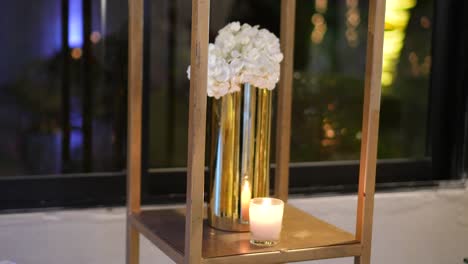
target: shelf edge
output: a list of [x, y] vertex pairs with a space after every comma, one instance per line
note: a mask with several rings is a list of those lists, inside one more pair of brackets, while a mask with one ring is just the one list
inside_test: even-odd
[[288, 262], [294, 262], [308, 260], [314, 260], [323, 259], [336, 258], [349, 257], [360, 256], [362, 251], [362, 246], [359, 242], [355, 242], [357, 243], [338, 245], [325, 247], [313, 248], [300, 249], [288, 250]]
[[265, 252], [241, 255], [237, 255], [221, 257], [203, 259], [203, 264], [226, 264], [237, 263], [250, 264], [273, 263], [283, 263], [303, 261], [336, 258], [361, 256], [362, 247], [360, 243], [356, 241], [356, 243], [331, 246], [311, 248], [298, 249], [270, 252]]
[[144, 224], [140, 220], [138, 216], [139, 215], [131, 214], [127, 218], [130, 223], [144, 236], [149, 240], [160, 250], [176, 263], [183, 263], [184, 259], [184, 255], [180, 252], [176, 250], [169, 244], [164, 240], [160, 238], [156, 235]]

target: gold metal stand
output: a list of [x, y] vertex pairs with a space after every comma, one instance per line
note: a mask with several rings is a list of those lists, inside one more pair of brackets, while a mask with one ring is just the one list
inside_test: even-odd
[[[141, 103], [143, 31], [143, 0], [129, 0], [130, 12], [129, 45], [129, 108], [128, 173], [127, 264], [137, 264], [139, 255], [138, 235], [140, 232], [177, 263], [197, 264], [202, 263], [280, 263], [340, 257], [355, 257], [355, 264], [370, 264], [371, 253], [372, 224], [381, 84], [383, 38], [385, 10], [385, 0], [370, 0], [366, 72], [358, 199], [356, 235], [350, 234], [288, 205], [285, 206], [284, 225], [280, 244], [270, 248], [260, 248], [249, 245], [248, 233], [230, 233], [213, 229], [204, 224], [205, 209], [203, 197], [205, 153], [206, 96], [209, 16], [210, 0], [192, 0], [192, 21], [191, 80], [190, 97], [187, 190], [187, 202], [185, 210], [160, 210], [140, 211], [140, 184], [141, 170], [140, 165], [141, 143]], [[278, 101], [275, 195], [286, 202], [288, 197], [288, 178], [291, 104], [295, 11], [295, 0], [281, 0], [281, 45], [284, 56], [281, 71]]]

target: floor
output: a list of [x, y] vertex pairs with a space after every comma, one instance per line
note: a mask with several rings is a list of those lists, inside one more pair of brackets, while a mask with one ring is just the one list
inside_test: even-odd
[[[373, 263], [380, 264], [463, 264], [463, 257], [468, 257], [468, 189], [439, 189], [431, 190], [376, 194], [373, 254]], [[125, 219], [124, 208], [111, 208], [107, 209], [95, 209], [0, 215], [0, 264], [124, 264], [124, 227]], [[356, 199], [354, 195], [313, 198], [292, 198], [291, 203], [302, 209], [353, 233], [355, 222]], [[145, 239], [141, 238], [141, 264], [157, 263], [165, 264], [173, 262]], [[329, 264], [352, 264], [352, 258], [310, 262], [306, 263]]]

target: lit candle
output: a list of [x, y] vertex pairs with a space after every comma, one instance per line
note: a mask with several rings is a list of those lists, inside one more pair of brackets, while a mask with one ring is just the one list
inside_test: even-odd
[[284, 208], [284, 204], [282, 200], [271, 198], [253, 198], [250, 203], [250, 218], [249, 225], [250, 223], [251, 242], [252, 244], [264, 246], [271, 246], [276, 244], [279, 242], [282, 225], [283, 214]]
[[251, 193], [249, 181], [246, 179], [244, 182], [243, 187], [241, 193], [241, 217], [242, 221], [244, 221], [248, 222], [249, 220], [249, 210], [251, 197]]

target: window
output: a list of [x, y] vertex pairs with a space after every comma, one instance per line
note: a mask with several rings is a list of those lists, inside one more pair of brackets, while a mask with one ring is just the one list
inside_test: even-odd
[[[0, 24], [3, 35], [0, 54], [0, 98], [0, 175], [0, 209], [61, 206], [80, 206], [122, 204], [125, 198], [127, 51], [127, 0], [38, 0], [33, 10], [28, 1], [20, 0], [2, 4]], [[382, 99], [377, 179], [379, 183], [416, 182], [425, 185], [437, 180], [459, 178], [466, 163], [466, 130], [461, 129], [466, 122], [466, 93], [464, 75], [468, 59], [462, 49], [467, 34], [460, 34], [464, 4], [430, 0], [387, 0]], [[347, 190], [357, 182], [365, 64], [368, 0], [329, 1], [325, 0], [297, 0], [291, 155], [291, 193], [302, 193], [329, 190]], [[146, 2], [145, 27], [144, 117], [143, 130], [143, 199], [152, 202], [173, 200], [185, 194], [185, 175], [189, 84], [185, 72], [190, 60], [190, 1], [159, 0]], [[211, 41], [222, 26], [233, 20], [262, 25], [279, 35], [280, 2], [265, 0], [224, 0], [212, 2], [210, 33]]]
[[0, 144], [0, 177], [3, 195], [0, 208], [11, 208], [87, 204], [97, 194], [106, 200], [106, 185], [124, 176], [125, 161], [126, 117], [127, 36], [127, 1], [113, 1], [111, 5], [105, 5], [106, 1], [72, 0], [35, 0], [34, 9], [29, 1], [21, 0], [2, 4], [0, 26], [2, 32], [0, 73], [0, 133], [3, 139]]

